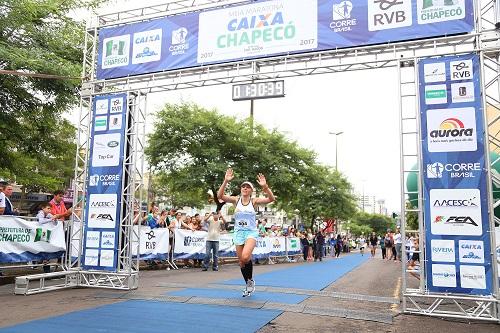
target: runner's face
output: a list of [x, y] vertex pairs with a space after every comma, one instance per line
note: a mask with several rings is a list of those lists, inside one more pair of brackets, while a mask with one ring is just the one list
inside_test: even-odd
[[248, 195], [252, 193], [252, 188], [247, 184], [245, 184], [241, 186], [241, 193], [244, 195]]

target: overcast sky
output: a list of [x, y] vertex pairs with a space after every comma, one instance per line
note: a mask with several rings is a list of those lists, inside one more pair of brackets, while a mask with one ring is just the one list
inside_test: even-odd
[[[285, 79], [285, 98], [256, 100], [254, 104], [255, 121], [264, 125], [269, 129], [276, 128], [285, 133], [289, 138], [298, 142], [300, 146], [314, 150], [318, 155], [318, 161], [331, 166], [335, 166], [335, 136], [328, 133], [344, 131], [342, 135], [338, 136], [338, 169], [349, 179], [358, 194], [374, 195], [379, 199], [385, 199], [389, 212], [400, 210], [399, 138], [398, 129], [398, 93], [396, 69], [379, 69], [375, 70], [307, 76]], [[231, 96], [231, 85], [214, 86], [153, 94], [148, 95], [148, 108], [151, 113], [161, 108], [167, 102], [174, 103], [183, 101], [196, 103], [206, 108], [217, 108], [221, 113], [243, 119], [249, 116], [250, 101], [233, 102]], [[123, 0], [114, 0], [113, 9], [137, 6], [138, 2]], [[152, 130], [153, 117], [148, 117], [149, 129]], [[150, 4], [162, 3], [166, 1], [149, 1]], [[109, 8], [100, 11], [109, 12]]]

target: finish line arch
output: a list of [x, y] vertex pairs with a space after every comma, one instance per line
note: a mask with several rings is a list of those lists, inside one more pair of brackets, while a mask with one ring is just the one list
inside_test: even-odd
[[[82, 84], [75, 172], [74, 205], [67, 269], [78, 276], [69, 286], [133, 289], [138, 287], [138, 259], [133, 257], [133, 248], [138, 246], [138, 235], [133, 231], [134, 208], [142, 199], [140, 195], [144, 173], [145, 120], [147, 113], [147, 95], [154, 93], [214, 85], [242, 83], [377, 68], [397, 68], [399, 77], [401, 152], [401, 190], [402, 230], [404, 238], [407, 192], [403, 181], [414, 163], [419, 165], [419, 184], [425, 182], [421, 147], [408, 151], [405, 142], [418, 143], [422, 135], [419, 114], [419, 63], [430, 57], [459, 56], [472, 53], [477, 54], [481, 78], [481, 106], [490, 105], [499, 113], [499, 54], [498, 33], [494, 27], [497, 17], [495, 4], [466, 0], [453, 8], [459, 24], [443, 23], [444, 30], [439, 29], [439, 19], [426, 12], [426, 6], [435, 6], [430, 2], [403, 1], [402, 7], [391, 16], [379, 11], [371, 1], [366, 4], [354, 1], [312, 0], [307, 10], [296, 1], [234, 1], [202, 0], [198, 1], [174, 0], [166, 4], [96, 16], [88, 23], [85, 34], [84, 71], [85, 80]], [[499, 321], [498, 267], [494, 267], [493, 292], [489, 295], [453, 295], [458, 301], [477, 303], [473, 311], [464, 311], [456, 301], [458, 309], [441, 309], [439, 305], [449, 298], [445, 293], [431, 292], [423, 277], [419, 289], [403, 288], [403, 311], [410, 313]], [[118, 144], [120, 160], [117, 165], [122, 181], [115, 198], [110, 192], [92, 193], [89, 180], [100, 166], [95, 140], [98, 135]], [[101, 246], [86, 247], [84, 226], [92, 213], [103, 221], [114, 212], [118, 218], [114, 230], [115, 245], [112, 249], [116, 255], [114, 264], [97, 270], [105, 249]], [[249, 56], [234, 48], [229, 56], [207, 43], [217, 31], [219, 49], [228, 49], [232, 40], [237, 44], [271, 39], [279, 45], [281, 40], [297, 38], [293, 47], [283, 46], [278, 53], [259, 50]], [[376, 31], [379, 37], [362, 39], [357, 43], [340, 44], [325, 37], [325, 30], [338, 35], [346, 31], [336, 30], [339, 22], [346, 22], [341, 27], [354, 27], [353, 15], [373, 16], [359, 36]], [[121, 104], [123, 131], [118, 135], [109, 126], [99, 134], [96, 130], [99, 103], [112, 107], [114, 102]], [[489, 134], [487, 128], [500, 122], [498, 114], [485, 128], [485, 146], [500, 150], [500, 143], [494, 132]], [[425, 248], [423, 187], [418, 186], [420, 237]], [[234, 36], [235, 31], [254, 28], [260, 26], [277, 28], [268, 32]], [[296, 17], [296, 28], [301, 35], [292, 34], [290, 26], [277, 29], [281, 24], [287, 25], [282, 13]], [[196, 52], [186, 36], [195, 23], [200, 25], [194, 28], [199, 38]], [[213, 23], [225, 15], [232, 18], [228, 26], [231, 33], [223, 33], [223, 27]], [[492, 162], [485, 156], [486, 176], [497, 185], [499, 178], [490, 171]], [[489, 211], [498, 206], [492, 199], [490, 185], [485, 208]], [[488, 222], [492, 245], [495, 244], [493, 217], [491, 213]], [[259, 10], [276, 11], [272, 20], [258, 16]], [[87, 249], [96, 250], [86, 257], [98, 256], [96, 263], [81, 258]], [[386, 23], [400, 29], [396, 35], [383, 27]], [[421, 13], [408, 26], [408, 14]], [[173, 56], [188, 54], [185, 59], [171, 62]], [[98, 230], [103, 224], [95, 220], [96, 232], [103, 234], [106, 230]], [[314, 29], [309, 27], [311, 17], [319, 23]], [[421, 39], [415, 40], [415, 29], [421, 28]], [[162, 47], [162, 40], [170, 40], [170, 48]], [[134, 49], [135, 44], [145, 44], [149, 48]], [[431, 308], [425, 305], [426, 298], [433, 301]], [[433, 26], [421, 21], [436, 20]], [[96, 207], [92, 212], [88, 209], [94, 202]], [[403, 265], [403, 282], [407, 274]], [[210, 22], [216, 25], [207, 30]], [[109, 205], [107, 211], [101, 205]]]

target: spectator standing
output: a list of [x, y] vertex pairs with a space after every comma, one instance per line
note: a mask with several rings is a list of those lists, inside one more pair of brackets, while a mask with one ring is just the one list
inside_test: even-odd
[[402, 237], [400, 232], [400, 228], [398, 227], [394, 236], [394, 241], [396, 253], [396, 259], [399, 261], [401, 261], [402, 251]]
[[315, 236], [315, 250], [314, 261], [317, 261], [319, 258], [319, 261], [322, 261], [323, 253], [323, 248], [325, 240], [324, 234], [322, 230], [318, 229], [318, 231]]
[[[48, 203], [44, 203], [39, 207], [41, 208], [37, 214], [37, 220], [39, 225], [43, 225], [45, 224], [54, 222], [55, 220], [54, 216], [51, 213], [51, 205]], [[43, 263], [43, 269], [44, 273], [49, 273], [50, 271], [50, 266], [48, 265], [49, 261], [45, 260], [41, 263]]]
[[[68, 210], [65, 206], [63, 198], [64, 194], [64, 191], [60, 190], [54, 192], [54, 196], [53, 198], [49, 203], [51, 207], [51, 213], [54, 217], [57, 220], [64, 221], [65, 219], [71, 215], [71, 209]], [[66, 227], [65, 224], [64, 227]]]
[[338, 234], [337, 237], [335, 247], [335, 256], [338, 258], [343, 247], [343, 242], [340, 234]]
[[222, 229], [225, 222], [219, 210], [218, 212], [209, 213], [209, 217], [204, 219], [203, 223], [206, 227], [208, 231], [206, 241], [206, 254], [203, 260], [203, 266], [202, 270], [207, 271], [211, 258], [212, 260], [212, 271], [218, 271], [218, 256], [219, 248], [220, 232]]
[[309, 243], [305, 234], [303, 233], [301, 233], [300, 237], [300, 241], [302, 246], [303, 256], [304, 261], [308, 261], [307, 260], [309, 249]]
[[382, 259], [386, 259], [386, 253], [385, 240], [385, 236], [384, 236], [380, 238], [380, 244], [382, 255]]
[[376, 251], [378, 242], [378, 238], [375, 233], [376, 232], [372, 232], [372, 233], [369, 239], [369, 243], [371, 252], [371, 258], [374, 258], [376, 254]]
[[386, 254], [386, 258], [387, 260], [391, 260], [393, 257], [393, 240], [390, 229], [389, 228], [385, 236], [385, 242]]
[[5, 210], [6, 204], [6, 200], [4, 192], [4, 189], [7, 184], [6, 182], [0, 182], [0, 215], [3, 215]]
[[5, 200], [5, 204], [4, 215], [19, 215], [17, 208], [14, 208], [10, 200], [10, 198], [12, 195], [13, 191], [13, 187], [11, 184], [7, 184], [4, 189]]

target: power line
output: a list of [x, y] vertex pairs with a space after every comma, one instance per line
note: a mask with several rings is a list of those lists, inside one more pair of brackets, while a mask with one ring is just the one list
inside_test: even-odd
[[0, 75], [9, 75], [22, 76], [47, 79], [63, 80], [82, 79], [81, 77], [76, 77], [64, 76], [47, 74], [31, 73], [22, 72], [11, 70], [1, 70], [0, 68]]

